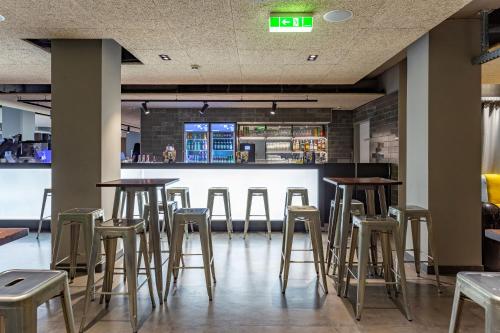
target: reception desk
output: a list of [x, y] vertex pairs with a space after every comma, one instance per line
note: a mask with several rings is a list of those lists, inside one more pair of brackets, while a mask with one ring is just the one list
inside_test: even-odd
[[[351, 177], [358, 176], [370, 176], [391, 177], [390, 164], [373, 164], [333, 163], [314, 165], [286, 164], [187, 164], [179, 163], [173, 164], [154, 163], [134, 164], [122, 164], [121, 178], [177, 178], [181, 179], [174, 186], [178, 187], [183, 186], [190, 188], [192, 207], [205, 207], [207, 202], [207, 191], [209, 187], [228, 187], [230, 192], [233, 220], [238, 221], [244, 220], [246, 207], [247, 191], [249, 187], [268, 187], [271, 221], [282, 221], [285, 196], [287, 187], [304, 187], [308, 189], [310, 204], [320, 207], [323, 223], [328, 218], [329, 201], [333, 198], [334, 189], [322, 181], [322, 177], [337, 176]], [[42, 202], [43, 190], [51, 187], [51, 167], [46, 164], [0, 164], [0, 226], [25, 226], [34, 227], [39, 217]], [[263, 211], [263, 204], [257, 199], [254, 204], [256, 215]], [[218, 201], [213, 209], [217, 212], [222, 212], [222, 205]]]

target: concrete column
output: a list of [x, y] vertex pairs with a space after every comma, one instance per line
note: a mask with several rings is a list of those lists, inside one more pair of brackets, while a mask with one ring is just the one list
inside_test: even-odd
[[[121, 100], [121, 46], [112, 40], [52, 40], [52, 147], [53, 151], [52, 170], [52, 188], [53, 192], [52, 207], [52, 225], [54, 226], [58, 213], [71, 208], [103, 208], [107, 219], [112, 214], [113, 191], [109, 189], [102, 191], [96, 188], [96, 183], [120, 178]], [[66, 242], [62, 243], [62, 252], [67, 253], [67, 235], [65, 235]], [[56, 228], [52, 227], [53, 234]]]
[[10, 138], [15, 135], [22, 134], [22, 141], [30, 140], [34, 140], [35, 124], [35, 113], [19, 109], [3, 106], [2, 109], [2, 129], [4, 138]]
[[[449, 20], [440, 25], [421, 38], [408, 48], [407, 57], [407, 112], [406, 177], [407, 181], [406, 200], [407, 204], [417, 204], [430, 209], [434, 220], [435, 235], [442, 273], [466, 269], [481, 269], [481, 220], [480, 187], [481, 161], [481, 115], [480, 108], [481, 86], [481, 68], [471, 64], [471, 58], [480, 53], [480, 25], [478, 20]], [[427, 247], [426, 233], [423, 233], [422, 249]]]

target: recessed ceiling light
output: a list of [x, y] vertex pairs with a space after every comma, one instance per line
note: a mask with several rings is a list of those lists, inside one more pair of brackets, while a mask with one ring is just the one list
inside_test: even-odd
[[0, 16], [0, 22], [5, 21], [5, 17], [1, 15]]
[[334, 10], [324, 14], [323, 18], [325, 21], [334, 23], [343, 22], [352, 19], [353, 15], [353, 12], [349, 10]]
[[168, 61], [172, 59], [167, 55], [165, 54], [160, 54], [159, 57], [163, 60]]
[[318, 57], [318, 55], [309, 55], [307, 59], [307, 61], [316, 61]]

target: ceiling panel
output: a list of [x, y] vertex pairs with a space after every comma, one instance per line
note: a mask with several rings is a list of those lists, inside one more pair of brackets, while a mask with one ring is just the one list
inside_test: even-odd
[[[7, 66], [0, 74], [0, 83], [50, 83], [50, 56], [19, 39], [26, 38], [112, 38], [139, 58], [145, 65], [122, 65], [122, 82], [126, 84], [239, 83], [243, 84], [302, 83], [347, 84], [355, 83], [413, 42], [421, 35], [462, 8], [469, 0], [257, 0], [6, 0], [2, 0], [0, 14], [7, 18], [0, 25], [0, 66]], [[270, 12], [301, 12], [313, 12], [315, 25], [312, 33], [268, 33], [268, 20]], [[350, 9], [355, 16], [348, 22], [334, 24], [322, 21], [322, 15], [331, 9]], [[172, 58], [171, 62], [160, 61], [157, 54], [167, 54]], [[315, 63], [307, 63], [308, 54], [320, 55]], [[199, 72], [191, 70], [190, 64], [200, 64]]]

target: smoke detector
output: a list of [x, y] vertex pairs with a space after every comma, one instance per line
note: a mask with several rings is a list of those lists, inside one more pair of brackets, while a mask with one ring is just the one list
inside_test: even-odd
[[196, 64], [192, 64], [191, 67], [192, 70], [197, 70], [201, 67], [200, 66]]

